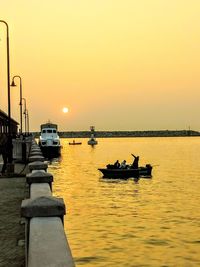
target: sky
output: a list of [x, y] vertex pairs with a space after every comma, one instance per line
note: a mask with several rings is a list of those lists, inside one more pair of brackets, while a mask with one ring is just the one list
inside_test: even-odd
[[[6, 21], [9, 26], [10, 60], [10, 76], [21, 75], [23, 95], [26, 99], [30, 120], [30, 131], [39, 131], [41, 124], [49, 121], [57, 123], [60, 131], [71, 131], [88, 130], [92, 124], [98, 130], [178, 130], [185, 129], [200, 130], [200, 89], [200, 18], [199, 14], [200, 6], [200, 0], [54, 0], [0, 0], [0, 19]], [[7, 111], [6, 32], [4, 24], [0, 22], [0, 109]], [[17, 87], [11, 87], [11, 116], [19, 122], [19, 79], [16, 79]], [[69, 113], [62, 113], [62, 107], [68, 107]]]

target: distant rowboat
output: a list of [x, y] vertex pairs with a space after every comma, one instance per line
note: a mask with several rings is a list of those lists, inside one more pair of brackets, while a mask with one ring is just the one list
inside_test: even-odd
[[81, 145], [82, 143], [83, 142], [78, 142], [72, 143], [74, 142], [69, 142], [69, 145]]
[[69, 142], [69, 145], [81, 145], [83, 143], [81, 142], [75, 142], [75, 140], [72, 141], [74, 142]]

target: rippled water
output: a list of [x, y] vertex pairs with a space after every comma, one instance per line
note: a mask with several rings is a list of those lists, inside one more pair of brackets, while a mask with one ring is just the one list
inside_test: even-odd
[[[95, 267], [103, 267], [162, 266], [200, 266], [200, 195], [199, 191], [200, 177], [200, 137], [184, 137], [182, 138], [122, 138], [98, 139], [99, 143], [96, 147], [87, 146], [87, 139], [79, 139], [75, 141], [82, 141], [82, 145], [71, 146], [67, 144], [71, 139], [62, 139], [62, 159], [53, 161], [48, 170], [54, 175], [53, 192], [55, 196], [63, 197], [67, 208], [67, 214], [65, 218], [65, 228], [76, 266]], [[140, 156], [140, 165], [150, 163], [155, 165], [152, 179], [140, 179], [137, 183], [132, 179], [126, 181], [102, 179], [101, 174], [97, 169], [117, 159], [132, 162], [131, 152]]]

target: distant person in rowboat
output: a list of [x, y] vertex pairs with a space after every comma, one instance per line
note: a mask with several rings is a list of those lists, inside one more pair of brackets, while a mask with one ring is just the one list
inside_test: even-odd
[[114, 164], [113, 166], [115, 166], [113, 167], [118, 169], [120, 166], [119, 160], [117, 160]]
[[135, 156], [134, 154], [130, 154], [134, 157], [134, 160], [131, 166], [131, 168], [136, 169], [138, 169], [139, 165], [139, 156]]
[[126, 159], [125, 161], [124, 159], [120, 165], [120, 168], [123, 169], [125, 169], [127, 167], [126, 163]]

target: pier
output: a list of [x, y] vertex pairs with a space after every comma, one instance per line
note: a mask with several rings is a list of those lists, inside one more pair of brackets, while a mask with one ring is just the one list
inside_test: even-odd
[[[18, 177], [17, 178], [15, 174], [13, 177], [0, 177], [0, 191], [1, 195], [0, 202], [0, 229], [1, 233], [0, 244], [1, 251], [0, 262], [0, 266], [25, 266], [25, 225], [20, 213], [21, 205], [22, 200], [28, 196], [28, 189], [26, 185], [26, 180], [24, 172], [24, 176]], [[15, 172], [18, 173], [23, 169], [24, 165], [22, 164], [15, 164]]]
[[[71, 267], [75, 266], [67, 239], [64, 231], [63, 222], [63, 218], [66, 213], [66, 207], [62, 198], [57, 198], [53, 196], [52, 191], [53, 176], [47, 172], [48, 165], [41, 153], [40, 148], [30, 136], [24, 140], [18, 139], [13, 140], [13, 155], [15, 156], [14, 165], [14, 173], [6, 174], [0, 178], [0, 187], [1, 193], [0, 208], [1, 212], [0, 221], [1, 238], [0, 243], [1, 251], [0, 262], [0, 266], [17, 266], [40, 267], [56, 266]], [[22, 142], [26, 146], [26, 161], [23, 163], [22, 150]]]

